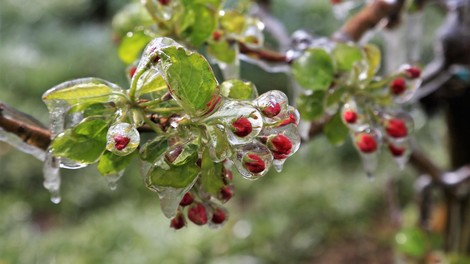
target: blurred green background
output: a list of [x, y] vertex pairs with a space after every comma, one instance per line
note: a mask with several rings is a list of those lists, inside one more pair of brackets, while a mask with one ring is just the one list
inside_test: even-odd
[[[282, 173], [271, 172], [257, 182], [249, 182], [235, 176], [236, 196], [226, 205], [231, 213], [229, 222], [222, 228], [217, 230], [192, 225], [177, 232], [169, 228], [169, 221], [161, 214], [157, 196], [145, 188], [136, 163], [128, 170], [115, 191], [111, 191], [94, 166], [76, 171], [62, 171], [62, 201], [58, 206], [49, 201], [49, 195], [42, 185], [42, 163], [0, 141], [0, 264], [27, 263], [370, 263], [387, 263], [380, 260], [392, 259], [394, 230], [391, 226], [387, 204], [387, 182], [394, 181], [398, 207], [402, 208], [413, 203], [413, 185], [416, 174], [411, 170], [399, 171], [389, 155], [383, 154], [380, 168], [372, 182], [364, 176], [359, 158], [350, 142], [339, 148], [332, 147], [323, 137], [319, 137], [303, 145], [296, 155], [288, 160]], [[44, 123], [48, 123], [47, 109], [41, 100], [42, 93], [55, 85], [70, 79], [91, 76], [102, 78], [126, 87], [124, 64], [118, 59], [115, 45], [112, 40], [111, 17], [128, 1], [124, 0], [0, 0], [0, 100], [35, 117]], [[342, 24], [333, 17], [328, 0], [300, 1], [274, 0], [272, 12], [285, 23], [290, 33], [299, 28], [305, 28], [320, 35], [329, 35]], [[418, 133], [420, 143], [442, 163], [446, 163], [442, 140], [444, 131], [440, 118], [426, 124]], [[287, 80], [284, 75], [277, 75], [275, 80], [254, 66], [244, 65], [243, 78], [253, 80], [261, 90], [276, 89], [286, 90]], [[432, 34], [426, 34], [424, 54], [432, 54]], [[425, 24], [433, 31], [440, 21], [435, 13], [429, 13], [432, 23]]]

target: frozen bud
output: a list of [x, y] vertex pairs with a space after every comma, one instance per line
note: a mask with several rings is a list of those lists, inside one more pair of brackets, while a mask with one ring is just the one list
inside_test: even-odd
[[245, 155], [243, 159], [243, 166], [249, 171], [253, 173], [259, 173], [265, 170], [266, 169], [266, 165], [262, 158], [255, 154], [251, 153], [246, 155]]
[[216, 209], [215, 207], [212, 217], [211, 222], [218, 225], [224, 223], [227, 219], [227, 212], [221, 208], [217, 207]]
[[406, 82], [404, 78], [399, 77], [399, 78], [394, 79], [390, 84], [390, 91], [395, 95], [400, 95], [404, 93], [406, 89]]
[[159, 3], [163, 5], [168, 5], [169, 4], [171, 0], [158, 0]]
[[404, 155], [406, 151], [406, 148], [404, 147], [397, 146], [393, 144], [389, 143], [388, 146], [388, 148], [393, 157], [400, 157]]
[[132, 79], [135, 74], [137, 69], [137, 68], [136, 66], [131, 66], [128, 71], [130, 79], [131, 77]]
[[356, 112], [351, 110], [345, 110], [343, 114], [343, 119], [346, 123], [351, 124], [357, 123], [356, 122], [358, 117]]
[[405, 71], [406, 76], [411, 79], [416, 79], [420, 77], [421, 75], [421, 69], [417, 67], [408, 67], [410, 68], [406, 68]]
[[275, 103], [262, 109], [262, 113], [266, 116], [270, 118], [277, 116], [281, 111], [281, 107], [279, 103]]
[[197, 203], [193, 205], [188, 209], [188, 217], [194, 224], [199, 225], [203, 225], [207, 223], [208, 219], [206, 208], [203, 204], [199, 203]]
[[165, 153], [165, 159], [168, 163], [172, 164], [178, 157], [182, 152], [183, 150], [183, 146], [181, 145], [177, 145], [173, 147], [170, 150]]
[[279, 134], [270, 138], [267, 143], [268, 148], [273, 152], [274, 159], [284, 159], [288, 157], [288, 156], [291, 152], [293, 145], [290, 139], [284, 135], [283, 134]]
[[226, 202], [230, 200], [233, 196], [233, 194], [234, 190], [233, 185], [229, 185], [222, 187], [219, 194], [219, 200], [220, 200], [225, 203]]
[[128, 144], [130, 142], [130, 138], [122, 135], [116, 135], [113, 139], [115, 143], [115, 148], [120, 151], [124, 149]]
[[107, 142], [106, 149], [117, 155], [122, 156], [128, 155], [134, 151], [138, 146], [140, 142], [140, 137], [139, 133], [136, 128], [131, 125], [127, 123], [117, 123], [109, 128], [107, 134]]
[[185, 219], [182, 213], [177, 213], [177, 215], [173, 218], [171, 220], [170, 227], [175, 229], [176, 230], [180, 229], [186, 225]]
[[253, 129], [251, 122], [246, 118], [245, 117], [241, 117], [237, 119], [231, 124], [231, 129], [233, 132], [233, 133], [239, 137], [245, 137], [251, 133]]
[[194, 199], [191, 193], [188, 192], [186, 193], [185, 194], [181, 200], [179, 204], [182, 206], [187, 206], [193, 203]]
[[232, 181], [233, 177], [233, 174], [231, 170], [229, 169], [225, 169], [225, 179], [229, 180], [227, 181]]
[[219, 41], [222, 36], [222, 35], [221, 31], [214, 31], [212, 35], [212, 36], [215, 41]]
[[385, 129], [387, 134], [391, 137], [395, 138], [399, 138], [406, 137], [408, 133], [408, 130], [406, 124], [403, 120], [396, 118], [392, 118], [386, 122], [386, 124]]
[[265, 118], [267, 123], [274, 123], [282, 117], [278, 116], [282, 113], [286, 113], [288, 109], [288, 100], [287, 96], [283, 93], [279, 91], [270, 91], [261, 95], [255, 99], [254, 103], [256, 107], [260, 110]]
[[371, 153], [376, 151], [378, 147], [377, 141], [375, 137], [372, 135], [365, 133], [360, 133], [356, 138], [356, 144], [358, 149], [363, 153]]

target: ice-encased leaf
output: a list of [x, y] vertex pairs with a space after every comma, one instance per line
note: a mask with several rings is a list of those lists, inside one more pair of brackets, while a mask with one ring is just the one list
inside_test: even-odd
[[191, 0], [182, 0], [181, 2], [186, 10], [185, 16], [182, 16], [182, 21], [179, 23], [185, 27], [180, 29], [181, 35], [190, 43], [195, 46], [199, 46], [202, 44], [211, 36], [217, 25], [217, 15], [218, 11], [217, 7], [212, 6], [208, 6], [206, 2], [201, 3], [197, 1]]
[[67, 158], [81, 163], [88, 164], [96, 162], [104, 151], [106, 144], [106, 134], [108, 127], [108, 123], [103, 119], [91, 117], [84, 120], [72, 129], [68, 129], [64, 132], [58, 135], [53, 141], [51, 145], [51, 148], [55, 156]]
[[263, 121], [268, 124], [274, 123], [282, 119], [282, 118], [288, 111], [288, 99], [286, 95], [282, 92], [277, 90], [272, 90], [274, 91], [269, 91], [259, 96], [253, 103], [257, 109], [261, 112], [263, 117]]
[[206, 130], [207, 142], [209, 148], [209, 152], [211, 159], [215, 162], [221, 162], [230, 157], [232, 153], [231, 151], [231, 147], [228, 141], [224, 132], [224, 128], [218, 125], [210, 125], [206, 126]]
[[332, 51], [332, 55], [336, 63], [337, 70], [346, 72], [351, 70], [355, 64], [360, 62], [364, 59], [364, 55], [362, 51], [359, 47], [352, 44], [341, 43], [337, 43], [335, 47], [334, 47]]
[[168, 84], [173, 97], [190, 116], [201, 116], [205, 114], [211, 109], [213, 98], [219, 94], [219, 88], [211, 67], [204, 57], [197, 53], [191, 52], [181, 47], [169, 47], [159, 50], [160, 59], [158, 65], [163, 76]]
[[138, 30], [140, 31], [129, 32], [125, 35], [120, 44], [118, 50], [118, 56], [124, 63], [129, 64], [133, 63], [140, 55], [141, 52], [144, 48], [152, 39], [149, 32], [144, 30]]
[[62, 83], [50, 89], [44, 93], [42, 99], [48, 105], [50, 101], [58, 100], [67, 102], [70, 105], [74, 105], [80, 103], [89, 103], [106, 102], [111, 101], [110, 98], [114, 92], [122, 91], [120, 87], [104, 80], [96, 78], [83, 78]]
[[207, 193], [214, 197], [218, 197], [221, 190], [225, 185], [223, 177], [225, 172], [225, 169], [222, 162], [217, 163], [212, 160], [209, 153], [207, 147], [203, 154], [201, 164], [201, 173], [200, 177], [202, 190]]
[[253, 83], [248, 81], [244, 81], [237, 79], [228, 80], [223, 82], [220, 86], [220, 90], [222, 95], [229, 98], [237, 100], [251, 100], [257, 97], [258, 95], [257, 89]]
[[296, 81], [304, 88], [312, 90], [326, 90], [331, 84], [333, 80], [335, 70], [333, 61], [330, 55], [324, 49], [316, 48], [311, 48], [294, 61], [292, 65], [292, 72]]
[[324, 105], [325, 91], [316, 91], [310, 95], [301, 94], [297, 100], [297, 105], [298, 109], [301, 114], [301, 119], [309, 121], [314, 120], [323, 116], [324, 110]]
[[158, 188], [163, 187], [184, 188], [191, 184], [200, 172], [200, 167], [196, 165], [197, 156], [183, 164], [178, 166], [172, 165], [168, 165], [163, 159], [158, 162], [151, 167], [147, 175], [146, 179], [146, 183], [147, 187], [153, 190], [157, 190]]
[[143, 145], [140, 149], [140, 155], [141, 159], [147, 161], [151, 163], [155, 162], [168, 148], [168, 139], [162, 136], [158, 136], [160, 137], [157, 137], [151, 141], [149, 141]]
[[113, 152], [106, 151], [101, 157], [98, 163], [97, 168], [100, 173], [104, 176], [115, 175], [120, 173], [125, 170], [135, 155], [119, 156], [112, 153]]
[[349, 130], [347, 126], [343, 123], [340, 112], [337, 112], [325, 126], [323, 130], [325, 135], [330, 142], [332, 144], [336, 146], [342, 145], [345, 141], [348, 135]]

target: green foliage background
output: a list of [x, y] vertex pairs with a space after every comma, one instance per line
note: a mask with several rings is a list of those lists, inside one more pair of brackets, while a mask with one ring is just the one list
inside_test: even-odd
[[[282, 174], [272, 172], [256, 182], [247, 182], [235, 174], [236, 196], [227, 204], [232, 216], [229, 221], [220, 231], [192, 225], [178, 232], [169, 228], [169, 221], [161, 214], [157, 196], [146, 189], [135, 164], [128, 170], [115, 191], [109, 190], [105, 181], [94, 167], [75, 171], [63, 170], [62, 201], [58, 206], [50, 202], [48, 193], [42, 186], [42, 163], [0, 141], [0, 263], [283, 263], [306, 263], [316, 259], [327, 249], [348, 238], [373, 237], [378, 244], [388, 248], [393, 240], [392, 234], [378, 227], [387, 217], [385, 202], [385, 181], [391, 177], [398, 181], [400, 206], [404, 206], [412, 199], [412, 184], [415, 176], [412, 171], [399, 172], [388, 156], [384, 155], [381, 169], [372, 182], [363, 175], [359, 158], [349, 143], [339, 148], [332, 147], [323, 136], [301, 146], [300, 151], [288, 161]], [[0, 100], [34, 116], [44, 123], [48, 123], [47, 110], [41, 99], [42, 93], [53, 86], [66, 80], [83, 77], [99, 77], [126, 87], [125, 68], [118, 58], [110, 27], [110, 18], [126, 1], [108, 1], [108, 13], [104, 16], [98, 12], [97, 5], [103, 1], [83, 0], [0, 0]], [[290, 32], [299, 28], [306, 28], [320, 35], [330, 35], [340, 24], [334, 20], [328, 1], [293, 1], [275, 0], [273, 4], [273, 13], [286, 23]], [[243, 64], [242, 77], [254, 81], [261, 92], [271, 89], [286, 90], [287, 80], [281, 73], [272, 76], [250, 65]], [[441, 122], [438, 120], [427, 125], [419, 135], [426, 149], [445, 163], [443, 151], [437, 140], [444, 133]], [[432, 37], [428, 37], [424, 54], [431, 54]]]

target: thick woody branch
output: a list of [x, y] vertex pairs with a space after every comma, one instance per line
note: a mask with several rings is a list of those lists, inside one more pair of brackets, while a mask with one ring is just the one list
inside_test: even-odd
[[376, 27], [384, 19], [388, 19], [387, 25], [388, 29], [393, 27], [399, 22], [399, 15], [405, 1], [403, 0], [387, 1], [381, 0], [377, 0], [371, 2], [354, 16], [346, 22], [340, 30], [333, 35], [335, 39], [343, 41], [359, 41], [366, 32]]

